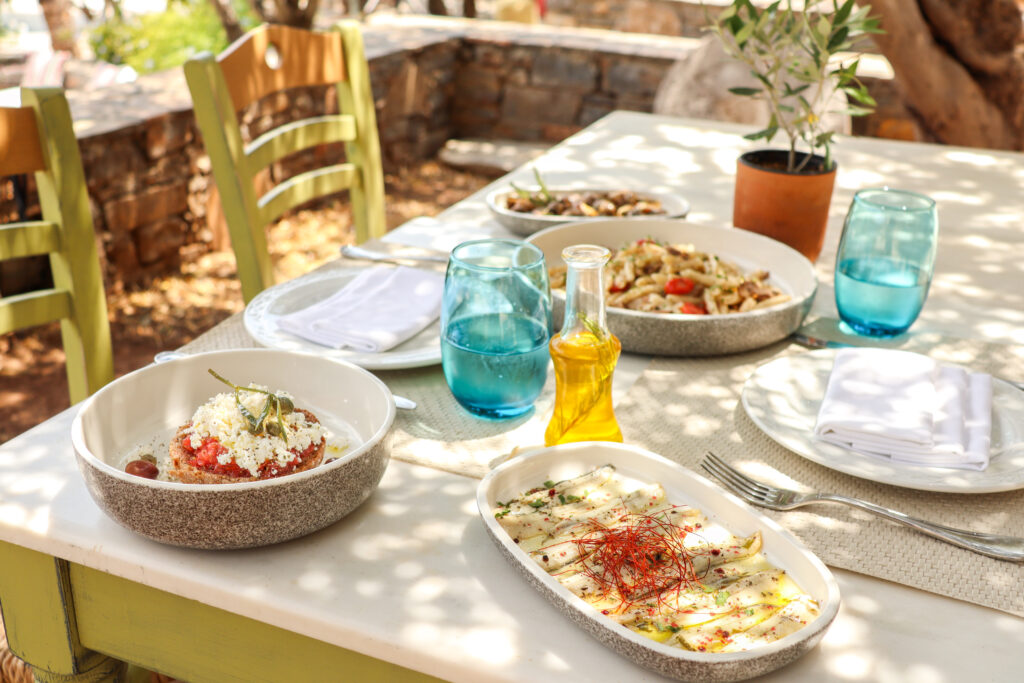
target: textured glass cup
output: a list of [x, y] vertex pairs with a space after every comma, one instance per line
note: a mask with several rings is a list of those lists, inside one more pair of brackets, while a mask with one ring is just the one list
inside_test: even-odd
[[550, 289], [543, 253], [533, 245], [514, 240], [480, 240], [460, 244], [451, 253], [445, 281], [441, 317], [442, 366], [447, 384], [458, 402], [473, 414], [489, 418], [508, 418], [528, 412], [544, 386], [549, 358], [548, 344], [551, 327]]
[[859, 191], [855, 196], [846, 217], [836, 259], [835, 280], [836, 305], [841, 320], [856, 333], [876, 337], [888, 337], [904, 333], [917, 318], [925, 302], [932, 277], [937, 243], [938, 221], [935, 202], [927, 196], [907, 191], [879, 188]]

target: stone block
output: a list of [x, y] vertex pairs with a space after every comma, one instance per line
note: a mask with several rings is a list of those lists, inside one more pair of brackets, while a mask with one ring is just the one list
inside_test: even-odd
[[188, 224], [177, 216], [142, 225], [133, 231], [138, 256], [138, 260], [141, 265], [146, 266], [177, 256], [179, 248], [185, 244], [188, 231]]
[[455, 92], [466, 101], [474, 102], [495, 103], [501, 99], [502, 79], [497, 70], [469, 64], [462, 67], [455, 76]]
[[135, 195], [107, 202], [103, 206], [107, 228], [115, 234], [125, 232], [142, 225], [154, 222], [185, 211], [187, 207], [188, 182], [182, 182], [172, 185], [151, 187]]
[[149, 120], [144, 124], [145, 148], [147, 157], [152, 160], [162, 157], [168, 153], [185, 147], [192, 139], [191, 115], [167, 113]]
[[532, 85], [547, 87], [566, 88], [586, 92], [593, 90], [598, 84], [599, 69], [592, 54], [587, 54], [575, 51], [553, 50], [544, 50], [535, 58], [531, 75]]
[[128, 131], [123, 131], [117, 134], [109, 134], [85, 141], [80, 146], [85, 177], [89, 192], [102, 202], [124, 194], [136, 191], [141, 185], [140, 178], [147, 168], [149, 164], [136, 141]]
[[608, 95], [600, 94], [588, 94], [583, 97], [582, 104], [578, 120], [579, 125], [585, 127], [596, 121], [616, 109], [616, 99]]
[[580, 94], [569, 91], [545, 88], [525, 87], [509, 87], [502, 104], [501, 115], [502, 121], [512, 123], [530, 122], [538, 126], [544, 123], [568, 125], [575, 124], [581, 101]]
[[541, 128], [541, 135], [544, 140], [552, 142], [559, 142], [582, 129], [582, 126], [571, 125], [544, 124]]
[[671, 63], [665, 60], [635, 59], [623, 59], [609, 60], [603, 79], [602, 90], [606, 93], [618, 96], [626, 95], [653, 98]]

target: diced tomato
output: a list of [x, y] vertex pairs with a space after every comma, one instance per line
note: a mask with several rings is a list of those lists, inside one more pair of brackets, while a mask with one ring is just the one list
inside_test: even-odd
[[666, 294], [675, 295], [685, 295], [690, 293], [695, 287], [695, 282], [689, 278], [681, 277], [677, 277], [668, 280], [665, 284], [665, 290]]
[[702, 315], [707, 313], [706, 309], [701, 305], [688, 302], [684, 302], [679, 308], [679, 313], [698, 315]]
[[607, 288], [609, 293], [616, 293], [624, 291], [628, 288], [625, 284], [620, 284], [614, 281], [613, 281], [611, 285]]

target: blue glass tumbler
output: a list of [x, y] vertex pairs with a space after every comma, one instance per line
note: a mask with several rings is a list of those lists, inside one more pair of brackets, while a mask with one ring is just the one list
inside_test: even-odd
[[858, 334], [875, 337], [890, 337], [904, 333], [917, 318], [925, 302], [933, 274], [938, 230], [938, 220], [935, 202], [923, 194], [886, 188], [860, 190], [856, 193], [846, 217], [836, 259], [835, 280], [836, 304], [841, 321]]
[[545, 383], [549, 359], [548, 343], [551, 329], [551, 303], [549, 282], [543, 254], [535, 245], [515, 240], [477, 240], [460, 244], [452, 251], [446, 273], [441, 314], [441, 338], [442, 366], [447, 384], [458, 402], [474, 415], [495, 419], [519, 416], [531, 410]]

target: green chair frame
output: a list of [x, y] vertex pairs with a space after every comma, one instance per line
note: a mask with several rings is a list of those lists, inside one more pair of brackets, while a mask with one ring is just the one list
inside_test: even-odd
[[[275, 283], [265, 227], [288, 210], [313, 199], [348, 189], [358, 242], [385, 234], [383, 173], [375, 110], [360, 25], [353, 21], [342, 21], [330, 32], [313, 32], [269, 23], [253, 29], [216, 57], [206, 52], [185, 63], [185, 75], [192, 97], [196, 120], [207, 151], [235, 254], [244, 301], [249, 302], [256, 294]], [[238, 114], [245, 107], [270, 94], [294, 87], [332, 85], [336, 86], [339, 113], [301, 119], [274, 128], [247, 143], [243, 140]], [[260, 172], [282, 157], [317, 145], [345, 142], [346, 162], [295, 174], [259, 197], [255, 181]]]
[[71, 403], [78, 403], [113, 379], [112, 348], [104, 287], [83, 168], [69, 108], [62, 90], [55, 88], [22, 88], [20, 108], [0, 108], [0, 177], [34, 173], [42, 215], [41, 220], [16, 222], [0, 225], [0, 260], [48, 254], [53, 278], [53, 288], [0, 297], [0, 334], [60, 320]]

